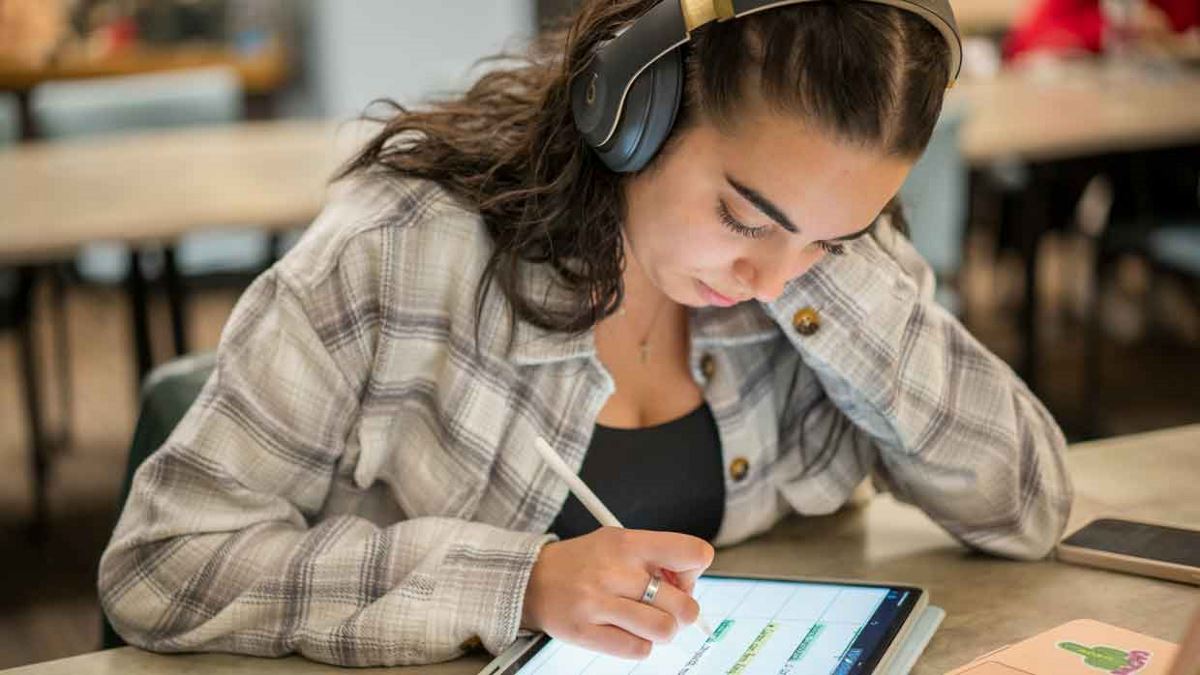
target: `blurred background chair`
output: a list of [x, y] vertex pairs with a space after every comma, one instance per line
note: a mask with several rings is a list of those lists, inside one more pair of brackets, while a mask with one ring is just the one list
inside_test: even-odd
[[18, 105], [15, 96], [8, 94], [0, 94], [0, 147], [4, 146], [16, 141], [19, 135]]
[[969, 194], [969, 168], [962, 154], [960, 137], [965, 115], [964, 107], [957, 105], [946, 105], [925, 152], [914, 166], [900, 191], [904, 212], [909, 224], [911, 241], [933, 269], [938, 282], [936, 300], [961, 319], [965, 309], [958, 282], [964, 256]]
[[1159, 266], [1200, 280], [1200, 220], [1187, 222], [1176, 222], [1168, 223], [1152, 232], [1148, 238], [1148, 248], [1150, 256]]

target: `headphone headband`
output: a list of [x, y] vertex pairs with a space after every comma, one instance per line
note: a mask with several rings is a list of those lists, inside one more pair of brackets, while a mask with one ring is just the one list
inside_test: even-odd
[[[630, 89], [641, 74], [666, 55], [689, 40], [691, 32], [713, 21], [726, 21], [773, 8], [821, 0], [661, 0], [619, 34], [597, 47], [590, 61], [572, 82], [573, 111], [577, 127], [592, 146], [599, 148], [612, 141]], [[935, 27], [947, 42], [951, 55], [949, 83], [952, 87], [960, 72], [962, 56], [961, 40], [949, 0], [855, 0], [861, 2], [887, 5], [919, 15]]]

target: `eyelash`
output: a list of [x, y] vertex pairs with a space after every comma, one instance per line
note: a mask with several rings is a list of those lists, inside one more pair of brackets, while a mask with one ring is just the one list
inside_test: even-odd
[[740, 235], [753, 239], [759, 239], [769, 234], [769, 227], [765, 226], [759, 227], [750, 227], [745, 225], [732, 216], [724, 201], [719, 201], [717, 210], [719, 218], [727, 228]]
[[837, 256], [844, 255], [845, 251], [844, 245], [839, 243], [832, 243], [821, 241], [816, 243], [824, 252], [830, 255]]
[[[734, 218], [723, 201], [718, 201], [718, 217], [726, 227], [739, 235], [754, 239], [759, 239], [769, 234], [769, 226], [755, 227], [749, 227]], [[844, 244], [833, 243], [818, 241], [813, 243], [827, 254], [838, 256], [845, 254]]]

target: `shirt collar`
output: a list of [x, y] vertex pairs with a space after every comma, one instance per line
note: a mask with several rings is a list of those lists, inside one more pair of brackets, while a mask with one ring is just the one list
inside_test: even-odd
[[777, 337], [780, 333], [779, 327], [761, 302], [750, 300], [728, 308], [709, 307], [697, 308], [690, 311], [690, 326], [693, 345], [707, 347], [727, 347], [753, 344], [771, 340]]

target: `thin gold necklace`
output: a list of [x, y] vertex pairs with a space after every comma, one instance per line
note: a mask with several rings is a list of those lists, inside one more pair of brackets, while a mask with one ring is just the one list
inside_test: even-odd
[[[666, 303], [666, 299], [665, 293], [659, 302], [650, 324], [642, 338], [638, 343], [639, 349], [639, 360], [644, 365], [649, 363], [651, 348], [649, 341], [655, 327]], [[623, 304], [619, 311], [620, 315], [627, 319], [627, 313], [626, 308]]]

